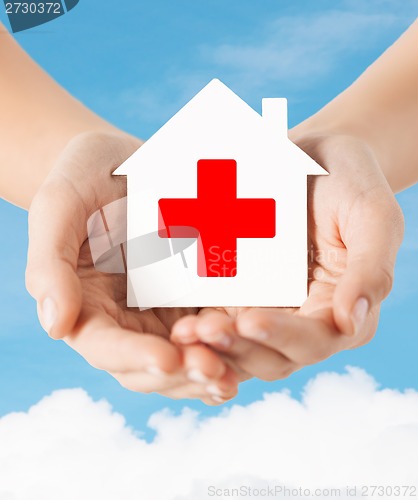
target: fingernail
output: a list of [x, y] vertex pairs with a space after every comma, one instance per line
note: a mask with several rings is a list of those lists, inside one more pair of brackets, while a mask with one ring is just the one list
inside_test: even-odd
[[146, 368], [147, 373], [148, 373], [155, 376], [163, 376], [167, 374], [161, 369], [157, 366], [153, 365]]
[[187, 376], [190, 381], [203, 384], [208, 382], [210, 380], [198, 369], [192, 369], [187, 372]]
[[214, 395], [216, 396], [212, 396], [212, 399], [214, 402], [222, 404], [226, 402], [227, 400], [221, 397]]
[[49, 334], [57, 318], [57, 309], [55, 303], [51, 298], [47, 297], [42, 303], [41, 310], [41, 316], [40, 320], [43, 327]]
[[357, 335], [362, 329], [366, 320], [369, 310], [369, 304], [366, 298], [363, 297], [358, 299], [353, 309], [352, 314], [352, 320], [354, 327], [354, 335]]
[[222, 390], [216, 385], [215, 384], [211, 384], [206, 387], [206, 391], [211, 395], [221, 397], [223, 394]]
[[214, 338], [212, 342], [226, 349], [231, 347], [232, 343], [232, 339], [229, 335], [222, 333], [221, 333], [214, 337]]

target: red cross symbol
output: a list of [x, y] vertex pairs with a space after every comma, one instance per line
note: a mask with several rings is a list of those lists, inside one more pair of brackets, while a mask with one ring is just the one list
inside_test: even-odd
[[237, 238], [274, 238], [276, 233], [275, 222], [275, 199], [253, 199], [237, 198], [237, 165], [235, 160], [204, 160], [197, 161], [197, 198], [159, 199], [159, 236], [165, 238], [198, 238], [198, 276], [203, 277], [236, 277], [237, 255]]

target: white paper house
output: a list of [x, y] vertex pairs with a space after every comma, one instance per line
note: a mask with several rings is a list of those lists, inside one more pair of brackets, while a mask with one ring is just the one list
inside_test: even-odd
[[[307, 249], [307, 175], [327, 175], [325, 170], [287, 138], [287, 99], [262, 99], [262, 117], [216, 78], [206, 86], [120, 167], [113, 174], [128, 176], [128, 234], [127, 255], [128, 279], [128, 306], [145, 308], [163, 306], [300, 306], [307, 297], [308, 274]], [[222, 262], [236, 258], [236, 275], [225, 276], [220, 269], [209, 276], [202, 274], [202, 241], [186, 230], [160, 232], [165, 219], [159, 208], [159, 200], [201, 199], [203, 195], [203, 178], [212, 183], [212, 191], [206, 195], [206, 225], [211, 224], [212, 243], [218, 236], [236, 244], [236, 252], [216, 256], [210, 261], [215, 270], [218, 259]], [[236, 162], [236, 199], [270, 200], [247, 211], [243, 216], [240, 203], [232, 210], [223, 208], [233, 164], [232, 160]], [[165, 237], [171, 248], [171, 258], [158, 258], [158, 239]], [[198, 218], [195, 205], [186, 203], [185, 226]], [[198, 165], [200, 160], [231, 160], [224, 163], [203, 162]], [[265, 233], [261, 229], [266, 220], [270, 221]], [[274, 230], [271, 234], [272, 209], [274, 218]], [[155, 247], [152, 238], [139, 238], [154, 234]], [[235, 220], [241, 220], [237, 233]], [[217, 165], [212, 174], [210, 164]], [[198, 172], [201, 183], [198, 191]]]

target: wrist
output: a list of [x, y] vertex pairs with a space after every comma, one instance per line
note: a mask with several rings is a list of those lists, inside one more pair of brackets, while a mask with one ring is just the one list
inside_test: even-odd
[[39, 141], [39, 149], [33, 157], [37, 160], [31, 165], [32, 174], [25, 183], [20, 184], [20, 188], [18, 193], [13, 193], [14, 198], [10, 201], [28, 210], [33, 198], [51, 172], [58, 163], [62, 155], [67, 149], [72, 142], [80, 140], [80, 138], [87, 139], [94, 141], [107, 136], [115, 136], [132, 141], [138, 141], [138, 140], [107, 123], [99, 119], [98, 123], [88, 123], [63, 130], [58, 134], [54, 134], [52, 130], [50, 134]]
[[304, 149], [303, 145], [312, 142], [320, 142], [329, 141], [335, 138], [345, 137], [362, 145], [370, 151], [394, 193], [401, 189], [398, 185], [398, 180], [392, 171], [391, 164], [387, 159], [384, 149], [372, 132], [363, 124], [359, 124], [355, 123], [347, 117], [340, 117], [337, 119], [328, 113], [324, 113], [325, 117], [321, 115], [322, 111], [295, 126], [289, 132], [289, 138], [296, 144]]
[[[364, 103], [364, 107], [360, 108], [351, 94], [347, 90], [324, 108], [289, 131], [289, 137], [294, 143], [306, 142], [306, 138], [313, 137], [339, 137], [343, 136], [353, 138], [365, 145], [371, 151], [393, 192], [396, 193], [418, 182], [418, 171], [416, 167], [418, 160], [416, 152], [411, 152], [411, 143], [406, 131], [403, 135], [395, 132], [399, 130], [416, 130], [417, 120], [415, 125], [410, 125], [411, 120], [401, 121], [398, 116], [388, 119], [385, 113], [378, 110], [372, 113], [367, 107], [367, 103]], [[401, 117], [407, 113], [400, 113]]]

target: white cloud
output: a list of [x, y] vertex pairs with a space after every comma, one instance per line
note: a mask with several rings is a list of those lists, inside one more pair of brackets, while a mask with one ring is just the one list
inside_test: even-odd
[[82, 389], [58, 391], [40, 401], [26, 413], [12, 413], [0, 419], [0, 500], [115, 500], [201, 500], [209, 498], [206, 489], [211, 485], [221, 488], [230, 488], [248, 485], [255, 487], [284, 484], [288, 487], [344, 487], [348, 484], [418, 484], [418, 393], [412, 390], [402, 393], [388, 389], [380, 390], [373, 379], [360, 369], [349, 368], [347, 374], [323, 373], [307, 384], [301, 402], [286, 392], [266, 394], [263, 400], [245, 406], [236, 406], [213, 417], [203, 417], [186, 408], [179, 417], [165, 410], [150, 417], [149, 426], [157, 432], [152, 442], [148, 443], [126, 425], [123, 416], [113, 412], [107, 401], [93, 402]]

